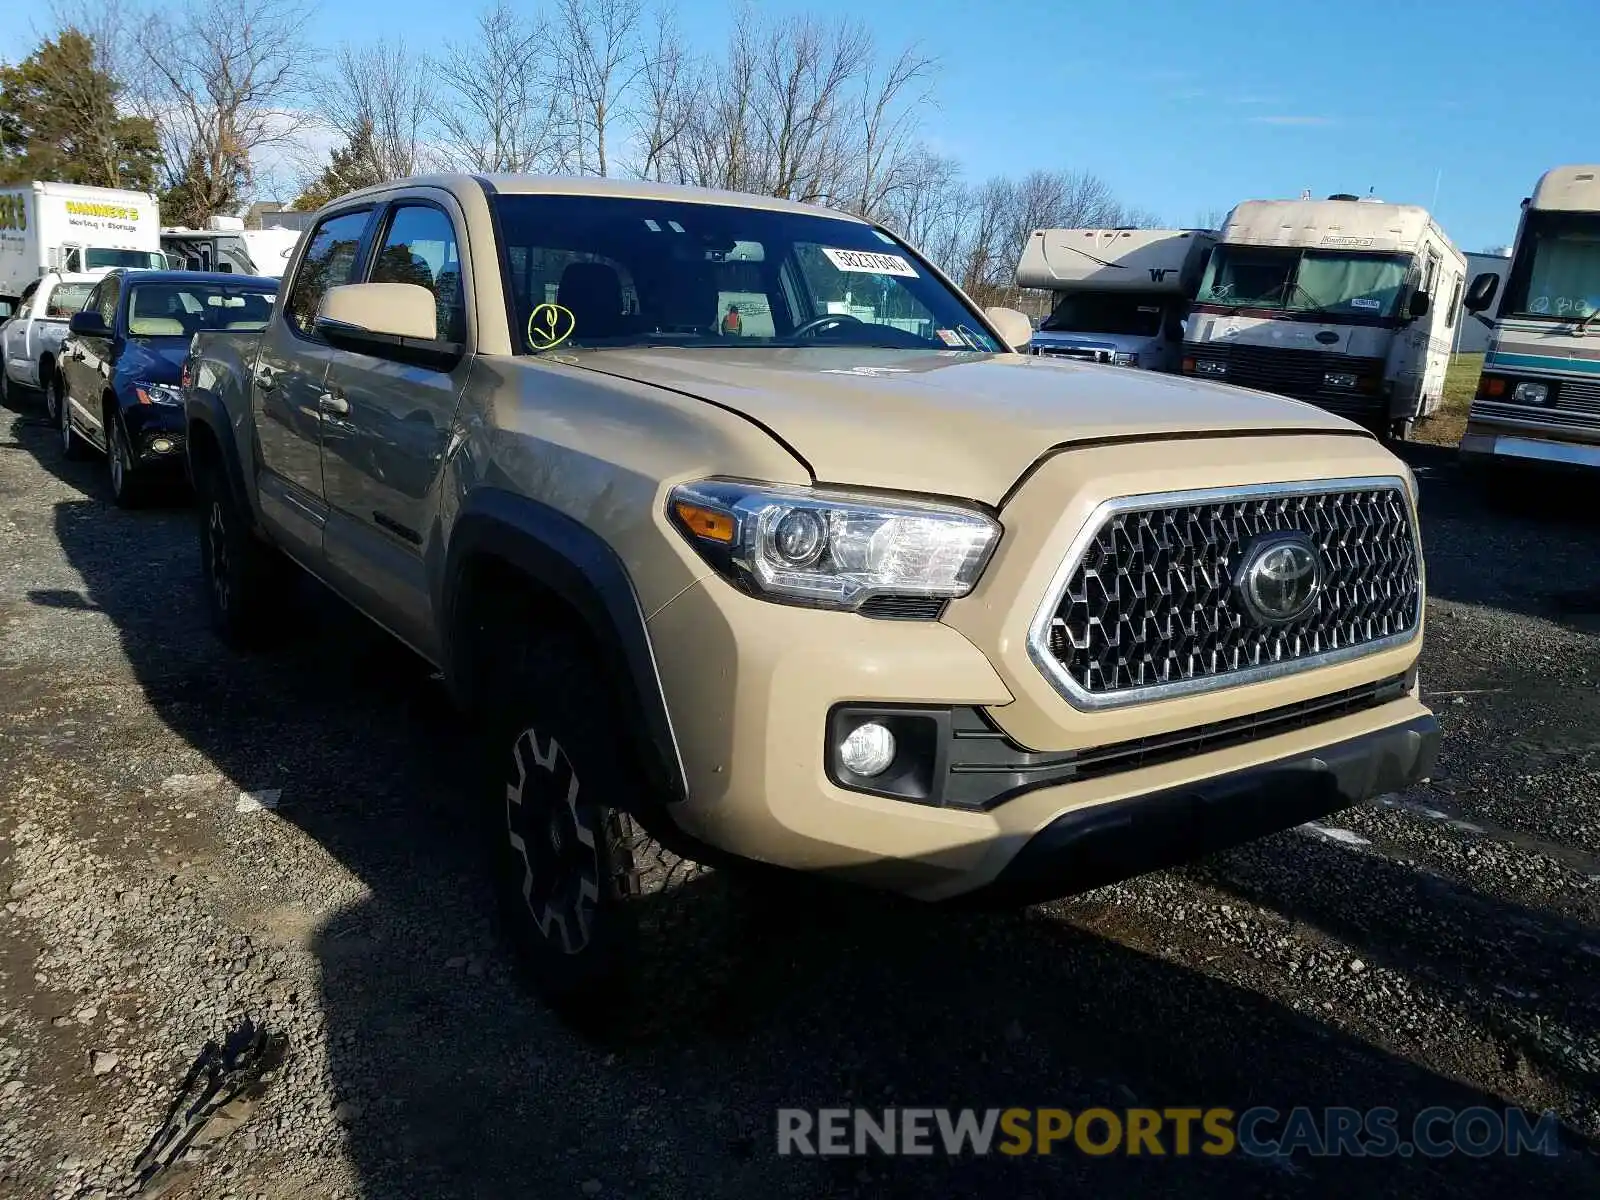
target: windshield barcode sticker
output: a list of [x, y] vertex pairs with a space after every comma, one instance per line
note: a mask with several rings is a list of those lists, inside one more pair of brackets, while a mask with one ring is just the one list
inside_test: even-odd
[[837, 249], [822, 247], [822, 253], [841, 271], [877, 274], [913, 278], [920, 277], [905, 258], [897, 255], [875, 252]]
[[1353, 298], [1349, 301], [1352, 307], [1377, 310], [1382, 308], [1382, 304], [1379, 300], [1358, 297]]

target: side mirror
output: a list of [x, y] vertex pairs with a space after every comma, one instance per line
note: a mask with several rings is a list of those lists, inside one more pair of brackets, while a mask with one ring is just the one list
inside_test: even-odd
[[433, 293], [420, 285], [405, 283], [364, 283], [331, 287], [322, 297], [313, 327], [333, 346], [359, 353], [444, 368], [459, 360], [462, 347], [438, 343], [437, 306]]
[[1430, 310], [1430, 296], [1424, 291], [1415, 291], [1410, 297], [1407, 310], [1409, 317], [1413, 319], [1418, 319], [1427, 315]]
[[1027, 316], [1018, 310], [1005, 307], [990, 307], [985, 309], [985, 314], [1003, 342], [1013, 350], [1025, 351], [1031, 342], [1033, 334], [1032, 324]]
[[72, 315], [69, 320], [69, 332], [75, 335], [94, 338], [111, 338], [111, 331], [97, 309], [82, 309]]
[[1497, 274], [1490, 272], [1484, 272], [1476, 276], [1470, 285], [1464, 300], [1464, 306], [1468, 312], [1475, 314], [1484, 312], [1490, 305], [1496, 296], [1500, 280]]

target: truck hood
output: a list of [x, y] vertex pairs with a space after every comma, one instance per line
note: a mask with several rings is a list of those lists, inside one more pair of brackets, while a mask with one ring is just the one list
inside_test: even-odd
[[591, 370], [701, 398], [759, 422], [804, 460], [818, 482], [861, 485], [966, 498], [996, 504], [1034, 461], [1053, 447], [1094, 440], [1223, 432], [1353, 432], [1357, 427], [1314, 406], [1249, 390], [1179, 377], [1026, 356], [861, 349], [658, 349], [579, 350], [565, 360]]

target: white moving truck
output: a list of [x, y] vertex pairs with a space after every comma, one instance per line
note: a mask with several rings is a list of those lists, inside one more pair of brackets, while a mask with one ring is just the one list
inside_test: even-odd
[[1491, 325], [1490, 344], [1459, 452], [1468, 462], [1512, 462], [1600, 467], [1600, 164], [1554, 167], [1541, 177], [1532, 196], [1524, 202], [1510, 267], [1494, 320], [1485, 317], [1499, 291], [1497, 277], [1488, 271], [1473, 278], [1466, 307]]
[[1306, 401], [1361, 423], [1379, 436], [1405, 438], [1414, 420], [1434, 414], [1440, 403], [1466, 271], [1464, 257], [1425, 209], [1339, 194], [1325, 200], [1247, 201], [1235, 207], [1211, 256], [1188, 322], [1182, 367], [1184, 373], [1273, 392]]
[[1029, 347], [1034, 354], [1175, 372], [1181, 360], [1184, 318], [1216, 238], [1215, 232], [1189, 229], [1047, 229], [1033, 231], [1026, 243], [1015, 275], [1019, 287], [1046, 289], [1055, 295], [1052, 313], [1042, 321]]
[[0, 298], [15, 304], [28, 284], [50, 271], [73, 273], [100, 271], [114, 267], [164, 268], [167, 264], [159, 243], [160, 217], [156, 197], [150, 193], [60, 183], [32, 182], [0, 187]]

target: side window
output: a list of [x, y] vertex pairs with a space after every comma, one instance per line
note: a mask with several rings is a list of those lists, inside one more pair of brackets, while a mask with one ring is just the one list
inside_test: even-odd
[[37, 280], [27, 286], [23, 291], [19, 299], [16, 310], [19, 314], [30, 308], [30, 302], [39, 287]]
[[1455, 324], [1461, 303], [1465, 276], [1458, 274], [1455, 278], [1446, 318], [1446, 328], [1453, 328]]
[[284, 307], [285, 318], [293, 329], [304, 336], [311, 336], [315, 317], [322, 297], [328, 288], [352, 282], [360, 240], [371, 217], [370, 209], [331, 216], [317, 226], [288, 291], [287, 302]]
[[424, 287], [435, 297], [438, 339], [444, 342], [463, 343], [466, 338], [465, 304], [461, 262], [457, 238], [450, 218], [441, 210], [427, 205], [400, 205], [392, 211], [386, 236], [375, 260], [370, 282], [409, 283]]
[[101, 297], [106, 287], [106, 281], [102, 282], [93, 286], [83, 306], [82, 311], [101, 311]]
[[1426, 249], [1426, 263], [1421, 290], [1432, 296], [1434, 293], [1434, 289], [1440, 264], [1440, 259], [1437, 253], [1431, 246]]
[[115, 328], [116, 313], [120, 291], [120, 276], [110, 275], [100, 284], [98, 307], [101, 316], [108, 328]]

